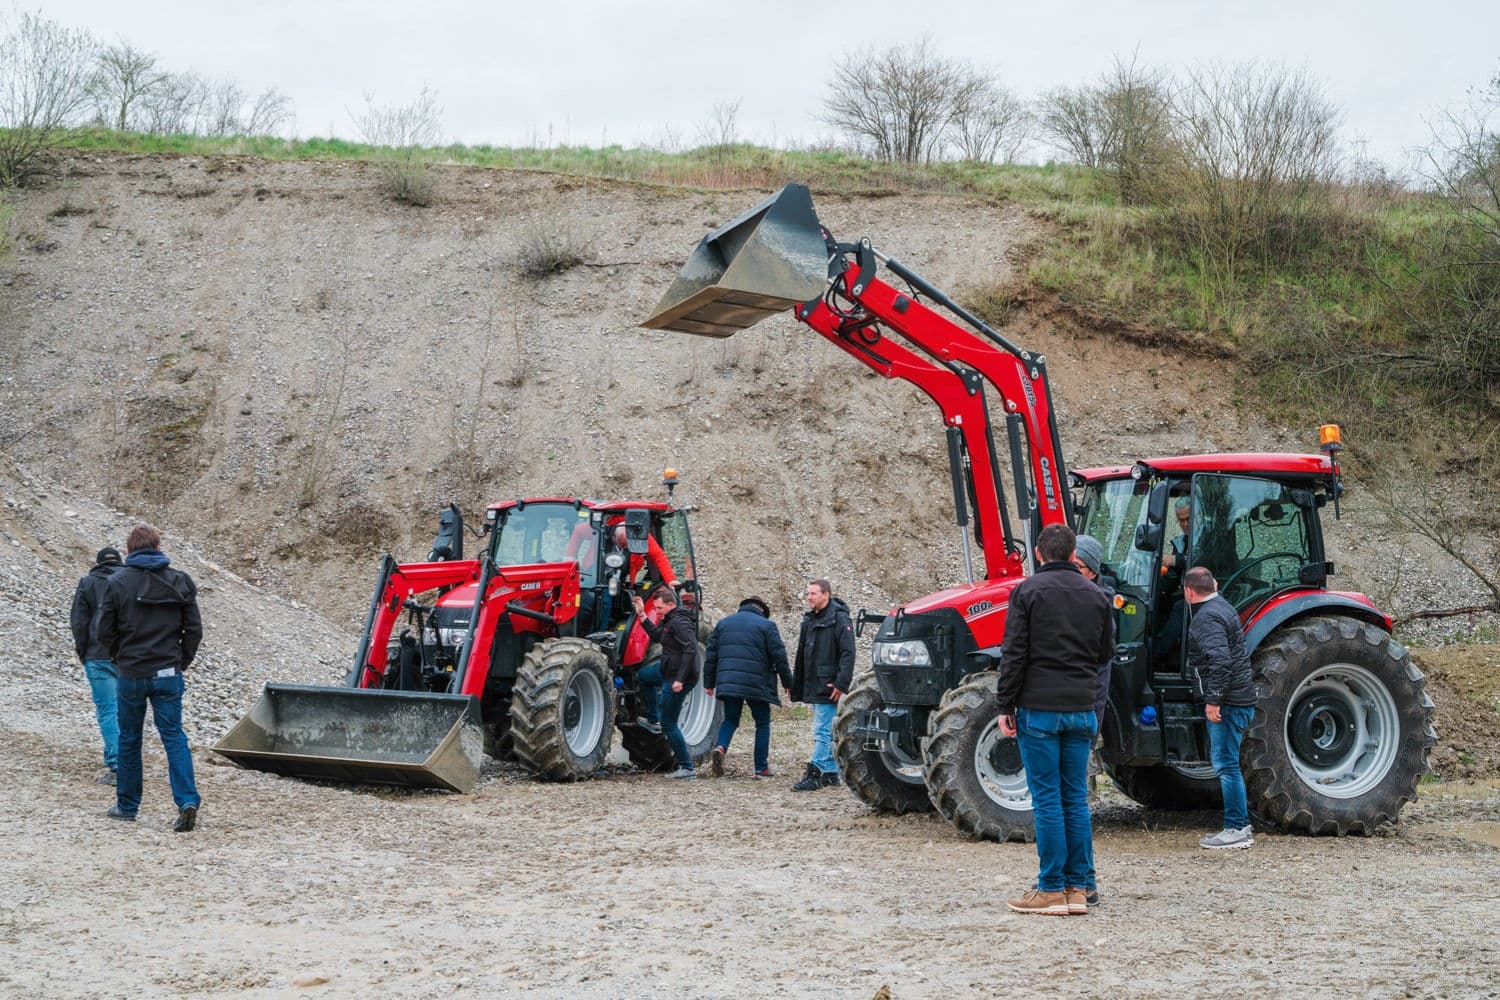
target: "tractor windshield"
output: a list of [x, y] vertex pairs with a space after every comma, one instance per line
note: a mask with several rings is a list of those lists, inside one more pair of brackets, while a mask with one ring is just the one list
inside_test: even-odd
[[576, 510], [571, 503], [532, 503], [519, 508], [511, 508], [499, 523], [492, 550], [495, 565], [501, 567], [585, 559], [592, 568], [592, 533], [589, 528], [589, 510]]
[[1079, 530], [1102, 543], [1104, 574], [1114, 576], [1116, 587], [1143, 597], [1149, 589], [1155, 555], [1135, 548], [1136, 527], [1144, 522], [1150, 485], [1146, 480], [1118, 479], [1089, 485], [1085, 495], [1085, 512]]

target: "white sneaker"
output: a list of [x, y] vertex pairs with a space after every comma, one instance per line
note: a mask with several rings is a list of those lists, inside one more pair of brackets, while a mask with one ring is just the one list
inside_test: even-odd
[[669, 778], [680, 780], [696, 780], [697, 776], [695, 770], [690, 768], [680, 768], [668, 775]]
[[1239, 829], [1224, 829], [1217, 833], [1205, 837], [1200, 840], [1200, 847], [1212, 850], [1224, 850], [1249, 848], [1253, 843], [1253, 829], [1248, 825]]

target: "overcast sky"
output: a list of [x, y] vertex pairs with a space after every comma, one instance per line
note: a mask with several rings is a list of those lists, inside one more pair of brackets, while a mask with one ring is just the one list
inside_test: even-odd
[[694, 145], [716, 102], [740, 100], [740, 136], [771, 145], [811, 141], [828, 132], [818, 121], [821, 98], [839, 55], [868, 47], [880, 49], [928, 34], [939, 52], [995, 68], [1010, 87], [1029, 97], [1055, 85], [1086, 82], [1108, 67], [1114, 55], [1138, 51], [1142, 63], [1178, 69], [1205, 60], [1272, 59], [1313, 71], [1345, 113], [1345, 138], [1365, 137], [1371, 153], [1396, 166], [1404, 151], [1427, 143], [1427, 120], [1500, 72], [1500, 3], [1495, 0], [1363, 0], [1220, 2], [1213, 0], [973, 0], [859, 0], [853, 3], [771, 0], [735, 3], [617, 0], [459, 2], [455, 0], [237, 0], [42, 0], [46, 16], [157, 53], [164, 67], [237, 78], [250, 91], [276, 85], [294, 102], [296, 135], [353, 135], [350, 113], [369, 91], [382, 103], [406, 102], [427, 85], [438, 93], [446, 136], [461, 143], [548, 144]]

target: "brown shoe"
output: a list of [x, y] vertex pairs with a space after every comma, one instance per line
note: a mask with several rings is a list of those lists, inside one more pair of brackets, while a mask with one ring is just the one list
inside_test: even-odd
[[727, 751], [725, 747], [721, 746], [715, 746], [711, 753], [711, 769], [714, 776], [721, 777], [724, 775], [724, 762]]
[[1064, 893], [1066, 900], [1069, 915], [1087, 915], [1088, 909], [1086, 889], [1078, 888], [1067, 888]]
[[1015, 912], [1029, 914], [1065, 916], [1070, 913], [1067, 895], [1063, 892], [1045, 892], [1033, 888], [1028, 890], [1018, 899], [1007, 899], [1007, 906]]

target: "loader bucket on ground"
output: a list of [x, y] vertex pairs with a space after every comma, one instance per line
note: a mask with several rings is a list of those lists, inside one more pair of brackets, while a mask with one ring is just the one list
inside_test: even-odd
[[417, 787], [434, 787], [465, 793], [474, 787], [484, 751], [478, 701], [469, 696], [267, 683], [257, 704], [213, 749], [242, 767], [297, 777]]
[[728, 337], [776, 313], [823, 295], [827, 284], [828, 252], [807, 186], [792, 183], [742, 217], [705, 236], [667, 292], [643, 326], [714, 337]]

